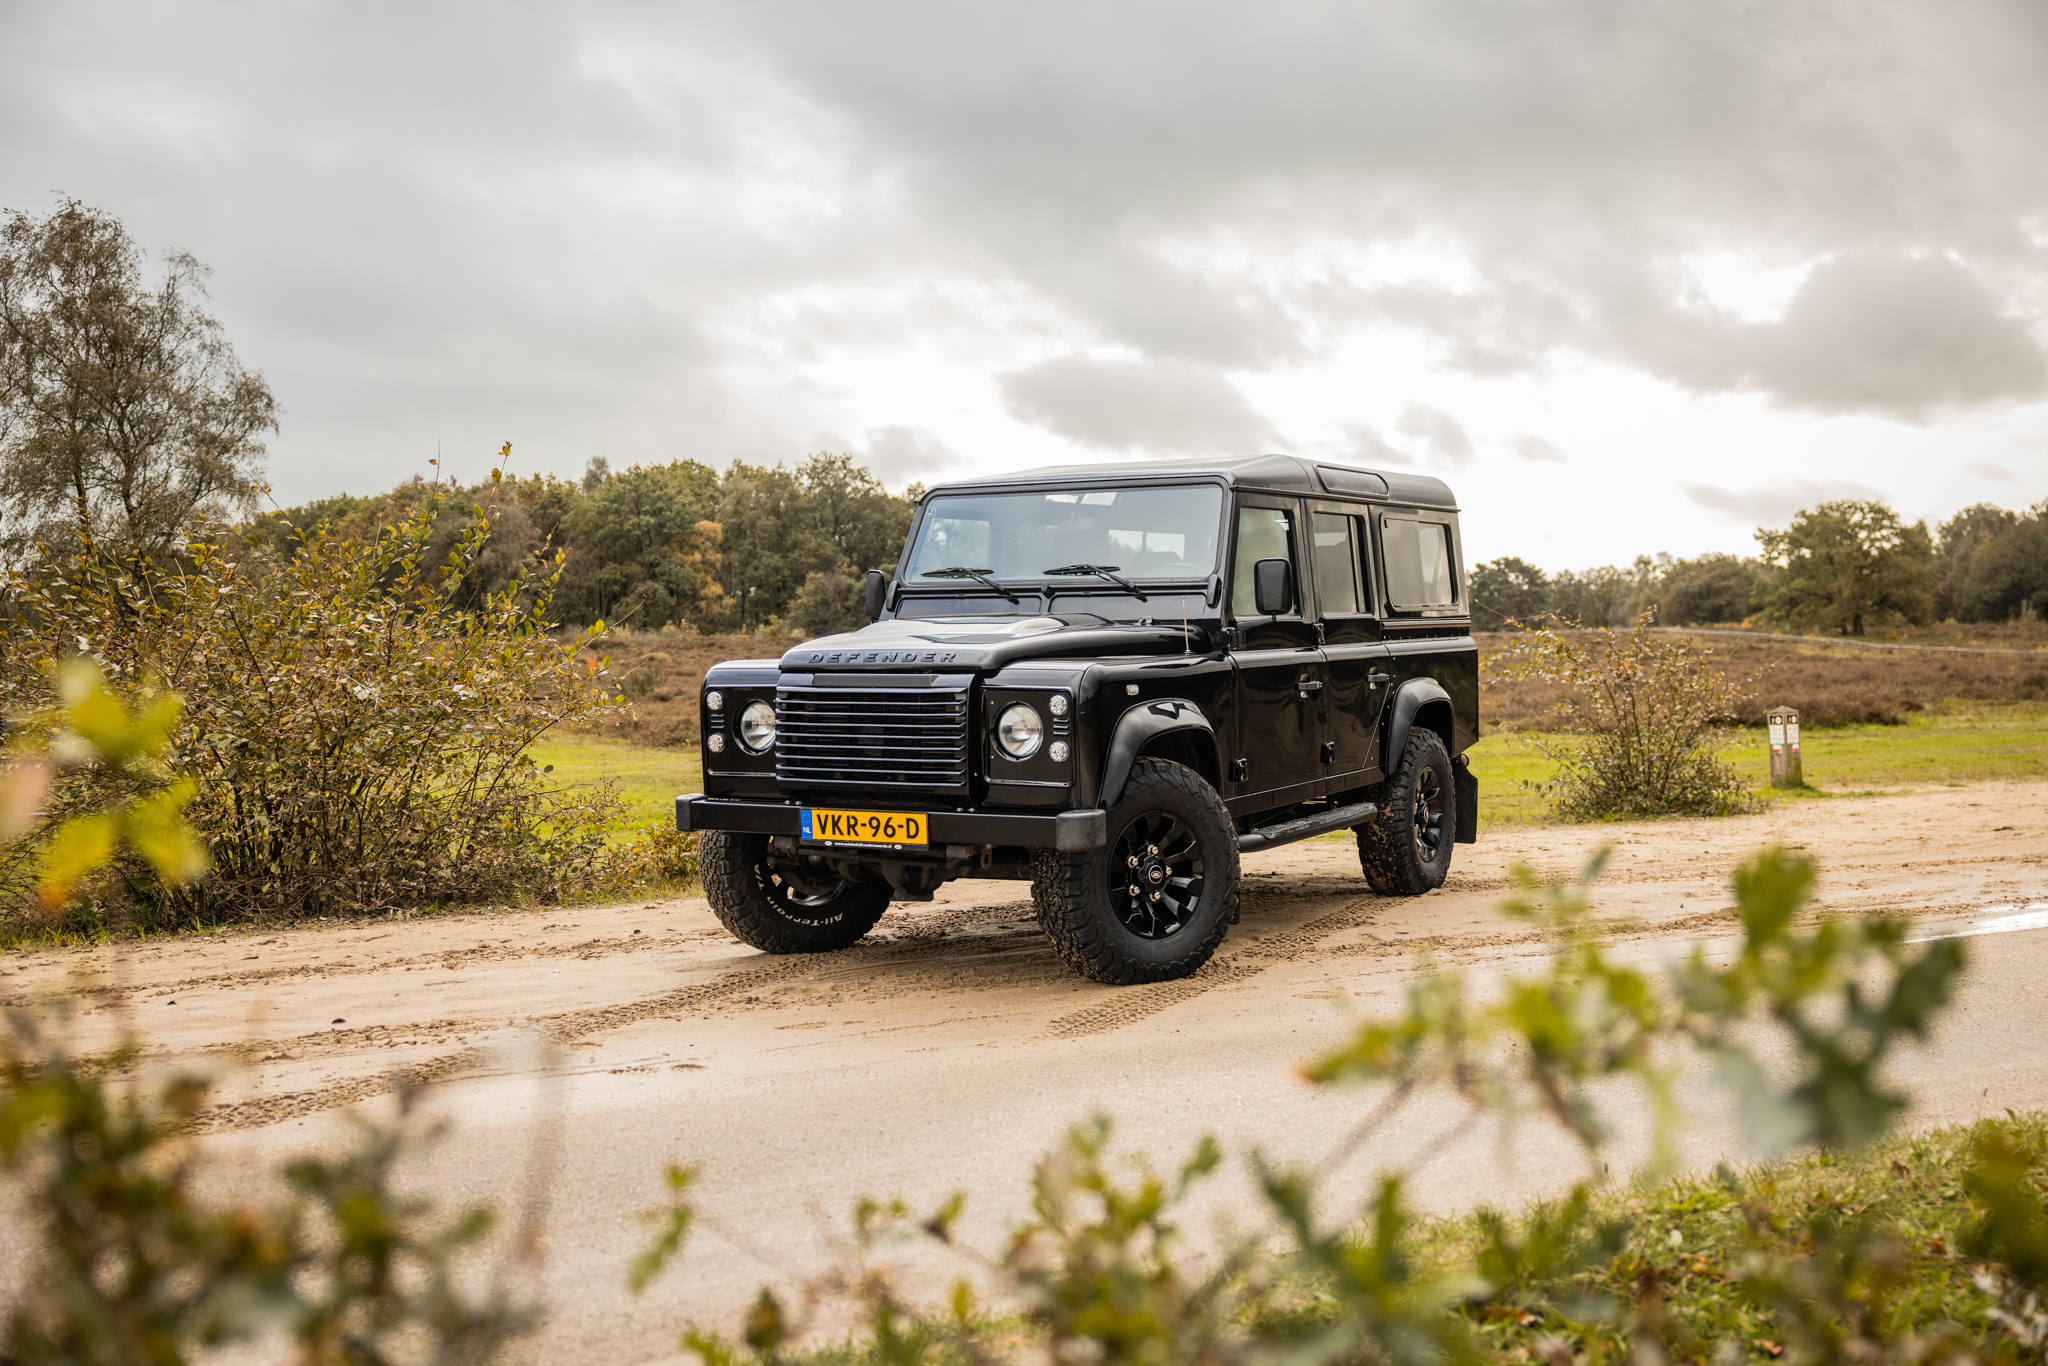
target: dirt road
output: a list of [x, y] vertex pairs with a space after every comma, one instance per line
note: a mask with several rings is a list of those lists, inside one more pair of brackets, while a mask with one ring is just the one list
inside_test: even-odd
[[[61, 993], [79, 1002], [81, 1043], [96, 1048], [132, 1025], [157, 1061], [208, 1055], [233, 1069], [203, 1127], [226, 1166], [253, 1181], [283, 1153], [338, 1140], [346, 1106], [387, 1096], [397, 1074], [433, 1082], [432, 1104], [454, 1127], [418, 1180], [446, 1198], [549, 1199], [546, 1292], [555, 1314], [530, 1359], [551, 1362], [666, 1360], [685, 1319], [727, 1327], [758, 1285], [816, 1267], [857, 1194], [901, 1194], [920, 1204], [961, 1186], [973, 1192], [966, 1232], [987, 1246], [1025, 1206], [1028, 1165], [1072, 1123], [1100, 1109], [1118, 1118], [1120, 1142], [1168, 1165], [1209, 1130], [1233, 1153], [1317, 1160], [1370, 1104], [1366, 1094], [1313, 1092], [1293, 1077], [1292, 1063], [1337, 1040], [1350, 1013], [1393, 1010], [1421, 952], [1484, 978], [1541, 956], [1542, 945], [1496, 910], [1514, 862], [1565, 875], [1603, 840], [1617, 846], [1598, 901], [1603, 914], [1638, 921], [1617, 947], [1651, 961], [1730, 931], [1728, 870], [1772, 840], [1805, 848], [1821, 861], [1828, 911], [1912, 913], [1934, 933], [1972, 933], [1972, 975], [1944, 1033], [1895, 1071], [1916, 1092], [1918, 1124], [2048, 1104], [2048, 1013], [2040, 1009], [2048, 942], [2048, 912], [2048, 786], [1992, 784], [1915, 795], [1802, 802], [1741, 819], [1515, 831], [1460, 850], [1448, 888], [1415, 901], [1369, 894], [1348, 845], [1318, 842], [1247, 857], [1243, 917], [1214, 962], [1193, 980], [1116, 990], [1081, 982], [1055, 961], [1035, 928], [1021, 883], [955, 883], [931, 906], [897, 908], [854, 950], [819, 958], [766, 958], [727, 939], [701, 901], [432, 918], [20, 955], [0, 959], [0, 995], [14, 1002]], [[1504, 1143], [1438, 1096], [1419, 1102], [1331, 1185], [1332, 1218], [1347, 1212], [1377, 1165], [1409, 1166], [1420, 1202], [1441, 1211], [1559, 1188], [1584, 1170], [1567, 1144], [1529, 1127]], [[639, 1303], [625, 1295], [622, 1272], [668, 1159], [701, 1162], [704, 1222], [681, 1266]], [[1739, 1137], [1702, 1076], [1690, 1078], [1689, 1159], [1739, 1152]], [[1214, 1214], [1251, 1218], [1249, 1185], [1235, 1165], [1206, 1201]], [[1617, 1145], [1618, 1163], [1642, 1150], [1634, 1134]], [[22, 1254], [0, 1231], [0, 1264]]]

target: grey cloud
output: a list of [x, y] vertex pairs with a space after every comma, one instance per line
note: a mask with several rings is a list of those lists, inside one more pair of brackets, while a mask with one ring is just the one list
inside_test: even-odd
[[1510, 449], [1522, 460], [1540, 463], [1563, 463], [1569, 461], [1569, 454], [1554, 443], [1533, 434], [1523, 433], [1509, 441]]
[[1431, 458], [1454, 469], [1462, 468], [1470, 463], [1475, 453], [1471, 438], [1461, 423], [1450, 413], [1427, 405], [1411, 404], [1404, 411], [1397, 423], [1399, 431], [1420, 441]]
[[1390, 443], [1383, 434], [1369, 424], [1349, 423], [1340, 428], [1341, 440], [1332, 453], [1340, 463], [1370, 467], [1411, 467], [1417, 459], [1412, 453]]
[[[1148, 352], [1231, 362], [1316, 348], [1320, 328], [1363, 312], [1430, 337], [1446, 363], [1482, 376], [1539, 369], [1560, 349], [1580, 349], [1702, 390], [1757, 389], [1796, 406], [1917, 418], [1946, 407], [2015, 401], [2040, 392], [2038, 355], [2020, 325], [1930, 253], [1949, 253], [1992, 275], [2025, 312], [2048, 306], [2048, 276], [2030, 233], [2048, 207], [2048, 167], [2023, 129], [2048, 126], [2048, 21], [2012, 0], [1964, 0], [1937, 13], [1911, 0], [1856, 0], [1841, 6], [1617, 5], [1608, 1], [1408, 0], [1372, 6], [1051, 3], [1008, 12], [904, 0], [856, 10], [750, 6], [736, 20], [903, 166], [926, 206], [1110, 337]], [[1337, 266], [1320, 285], [1273, 290], [1271, 302], [1295, 319], [1290, 340], [1257, 298], [1164, 263], [1180, 241], [1427, 243], [1471, 265], [1475, 282], [1454, 288], [1353, 279]], [[1757, 328], [1698, 307], [1680, 265], [1700, 251], [1781, 263], [1833, 257], [1778, 326]], [[1176, 313], [1155, 291], [1178, 291], [1201, 325], [1157, 327]], [[1162, 263], [1140, 267], [1149, 243]]]
[[911, 481], [924, 480], [961, 464], [963, 459], [934, 433], [925, 428], [905, 425], [890, 425], [873, 430], [868, 435], [867, 460], [877, 477], [890, 486], [900, 486]]
[[[116, 211], [146, 244], [188, 248], [217, 267], [215, 299], [245, 361], [266, 370], [290, 412], [273, 467], [286, 497], [372, 486], [413, 471], [437, 438], [483, 455], [509, 434], [531, 459], [572, 474], [587, 456], [777, 459], [801, 454], [817, 431], [932, 419], [863, 411], [801, 374], [822, 353], [927, 347], [998, 369], [1023, 356], [1108, 342], [1145, 358], [1152, 381], [1013, 376], [1004, 392], [1037, 422], [1116, 449], [1271, 440], [1272, 429], [1220, 375], [1328, 358], [1362, 329], [1396, 329], [1428, 340], [1443, 365], [1475, 374], [1540, 373], [1561, 353], [1585, 353], [1705, 392], [1753, 390], [1787, 405], [1918, 419], [2043, 393], [2040, 353], [2026, 321], [2047, 316], [2048, 167], [2034, 130], [2048, 126], [2048, 18], [2025, 0], [1848, 0], [1834, 5], [1624, 4], [1614, 0], [1391, 0], [1371, 6], [1186, 0], [969, 7], [936, 0], [567, 8], [158, 5], [7, 6], [0, 67], [0, 205], [40, 211], [61, 191]], [[1779, 323], [1750, 324], [1696, 298], [1683, 265], [1701, 251], [1777, 265], [1825, 259]], [[1392, 279], [1354, 265], [1384, 246], [1435, 252], [1459, 266], [1457, 285]], [[1019, 302], [999, 321], [916, 306], [956, 285]], [[1200, 418], [1177, 426], [1165, 389], [1195, 403]], [[1101, 403], [1152, 405], [1120, 424]]]
[[1249, 454], [1275, 442], [1274, 428], [1225, 377], [1211, 369], [1179, 361], [1098, 360], [1068, 356], [1000, 376], [1002, 393], [1013, 414], [1076, 442], [1101, 449], [1156, 454]]
[[2036, 398], [2048, 389], [2048, 366], [2024, 322], [1999, 310], [1998, 301], [1970, 271], [1947, 259], [1858, 256], [1834, 260], [1816, 267], [1787, 308], [1783, 322], [1760, 337], [1759, 384], [1787, 403], [1830, 411], [1865, 411], [1918, 420], [1939, 409]]
[[1992, 482], [2013, 483], [2020, 482], [2017, 476], [2006, 467], [1990, 461], [1971, 461], [1965, 463], [1962, 468], [1967, 472]]
[[2040, 453], [2048, 453], [2048, 435], [2013, 437], [2009, 443], [2022, 450]]
[[1680, 484], [1685, 496], [1696, 505], [1740, 523], [1755, 526], [1784, 525], [1797, 512], [1823, 502], [1837, 500], [1885, 501], [1884, 491], [1855, 481], [1820, 481], [1789, 479], [1757, 487], [1739, 489], [1691, 482]]

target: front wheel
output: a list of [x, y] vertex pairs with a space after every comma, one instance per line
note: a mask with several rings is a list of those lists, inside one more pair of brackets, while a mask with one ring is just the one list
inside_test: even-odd
[[890, 905], [890, 890], [881, 884], [851, 882], [806, 869], [779, 867], [769, 861], [769, 836], [713, 830], [702, 835], [698, 848], [700, 877], [713, 912], [732, 935], [755, 948], [774, 954], [825, 952], [846, 948], [864, 937]]
[[1064, 853], [1041, 851], [1036, 859], [1033, 895], [1040, 922], [1061, 958], [1085, 977], [1117, 986], [1187, 977], [1207, 962], [1224, 936], [1238, 901], [1238, 843], [1227, 811], [1213, 789], [1185, 765], [1145, 757], [1135, 764], [1121, 797], [1108, 815], [1109, 844], [1103, 849]]
[[1440, 736], [1424, 727], [1411, 730], [1399, 764], [1377, 794], [1378, 811], [1372, 820], [1355, 828], [1362, 870], [1373, 891], [1393, 895], [1419, 895], [1442, 886], [1447, 876], [1456, 826], [1456, 800], [1451, 761]]

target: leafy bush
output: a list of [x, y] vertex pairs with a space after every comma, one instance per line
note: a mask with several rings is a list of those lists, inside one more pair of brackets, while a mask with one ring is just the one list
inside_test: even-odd
[[[614, 702], [597, 664], [577, 657], [583, 638], [560, 642], [546, 633], [556, 562], [531, 564], [503, 588], [473, 596], [464, 586], [489, 543], [491, 523], [479, 514], [436, 565], [425, 557], [435, 515], [428, 508], [367, 541], [312, 532], [282, 561], [230, 537], [195, 542], [177, 565], [106, 560], [89, 545], [13, 585], [14, 610], [0, 634], [0, 703], [12, 714], [48, 715], [52, 669], [73, 652], [94, 655], [112, 674], [137, 686], [172, 688], [187, 700], [163, 754], [166, 765], [197, 783], [187, 814], [211, 858], [208, 874], [179, 888], [130, 859], [78, 914], [134, 913], [143, 923], [340, 912], [530, 895], [557, 896], [590, 878], [605, 855], [603, 829], [617, 805], [609, 795], [552, 791], [525, 751], [551, 725], [592, 715]], [[59, 778], [45, 823], [53, 823], [152, 780], [96, 765]], [[31, 878], [31, 856], [20, 848], [0, 859], [0, 889], [18, 900]]]
[[1559, 765], [1551, 790], [1559, 816], [1574, 820], [1669, 814], [1713, 815], [1743, 808], [1745, 799], [1740, 778], [1719, 758], [1745, 698], [1745, 690], [1711, 668], [1710, 651], [1689, 638], [1652, 634], [1650, 614], [1644, 613], [1625, 634], [1544, 629], [1519, 634], [1489, 662], [1490, 672], [1508, 681], [1538, 681], [1560, 688], [1555, 708], [1560, 730], [1575, 740], [1533, 738], [1529, 741]]
[[494, 1215], [481, 1205], [441, 1220], [430, 1206], [393, 1192], [395, 1167], [425, 1139], [411, 1118], [412, 1093], [401, 1094], [398, 1119], [388, 1124], [362, 1123], [357, 1149], [339, 1160], [300, 1159], [285, 1169], [290, 1193], [279, 1205], [252, 1208], [207, 1203], [195, 1192], [198, 1158], [184, 1130], [211, 1092], [205, 1077], [177, 1072], [152, 1085], [109, 1083], [138, 1059], [132, 1043], [95, 1062], [78, 1059], [32, 1013], [8, 1011], [0, 1038], [0, 1170], [26, 1185], [25, 1209], [41, 1254], [19, 1299], [6, 1308], [0, 1359], [23, 1366], [177, 1366], [194, 1349], [282, 1331], [306, 1366], [381, 1366], [386, 1362], [482, 1363], [531, 1326], [538, 1315], [496, 1283], [477, 1296], [454, 1279], [454, 1259], [487, 1237]]

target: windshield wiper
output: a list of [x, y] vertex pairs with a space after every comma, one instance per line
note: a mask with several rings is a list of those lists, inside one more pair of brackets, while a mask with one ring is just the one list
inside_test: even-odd
[[1003, 587], [991, 577], [992, 569], [955, 566], [933, 570], [922, 571], [918, 577], [929, 579], [949, 579], [970, 578], [992, 589], [1013, 604], [1022, 602], [1016, 594]]
[[1149, 601], [1147, 595], [1133, 584], [1116, 573], [1120, 566], [1081, 563], [1042, 570], [1042, 574], [1049, 576], [1095, 575], [1115, 584], [1137, 597], [1141, 601]]

